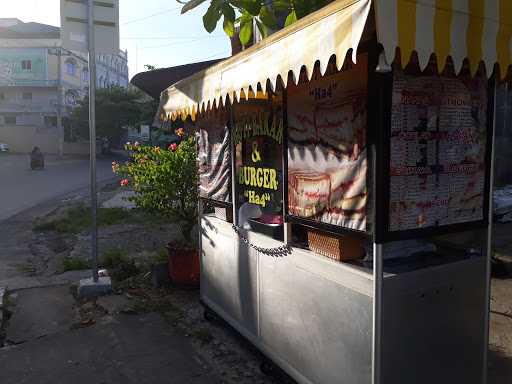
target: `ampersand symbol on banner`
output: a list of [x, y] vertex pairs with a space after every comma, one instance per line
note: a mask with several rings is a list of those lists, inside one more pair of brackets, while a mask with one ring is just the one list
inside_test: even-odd
[[252, 154], [251, 158], [253, 163], [255, 163], [261, 161], [261, 156], [258, 149], [258, 145], [255, 141], [252, 145]]

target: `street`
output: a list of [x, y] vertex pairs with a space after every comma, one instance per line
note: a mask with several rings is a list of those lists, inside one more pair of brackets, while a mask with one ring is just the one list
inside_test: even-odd
[[[89, 180], [89, 160], [85, 158], [65, 158], [60, 160], [54, 156], [46, 158], [46, 168], [42, 171], [30, 171], [28, 155], [0, 154], [0, 222], [24, 210], [36, 205], [88, 186]], [[97, 159], [97, 182], [105, 181], [113, 177], [110, 159]]]

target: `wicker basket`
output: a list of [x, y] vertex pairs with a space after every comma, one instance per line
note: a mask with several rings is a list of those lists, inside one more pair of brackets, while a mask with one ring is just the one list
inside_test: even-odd
[[338, 236], [319, 231], [318, 230], [308, 229], [308, 244], [310, 249], [314, 252], [337, 261], [345, 261], [359, 259], [363, 258], [365, 251], [361, 240], [357, 238], [346, 236]]
[[231, 223], [233, 222], [233, 211], [231, 207], [214, 207], [215, 216], [220, 219], [228, 222]]

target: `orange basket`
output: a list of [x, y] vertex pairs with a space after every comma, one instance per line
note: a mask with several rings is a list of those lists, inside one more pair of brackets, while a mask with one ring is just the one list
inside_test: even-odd
[[340, 236], [327, 233], [312, 229], [308, 229], [308, 245], [310, 250], [321, 255], [340, 262], [358, 259], [360, 259], [364, 257], [365, 252], [362, 241], [358, 238], [346, 236]]

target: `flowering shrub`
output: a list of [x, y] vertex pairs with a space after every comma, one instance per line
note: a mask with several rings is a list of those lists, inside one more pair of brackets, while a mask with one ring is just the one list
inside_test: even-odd
[[198, 180], [196, 164], [197, 153], [194, 137], [185, 137], [184, 131], [179, 131], [180, 142], [176, 144], [171, 144], [167, 150], [159, 147], [144, 146], [137, 143], [127, 143], [126, 148], [131, 153], [129, 161], [123, 164], [112, 163], [112, 168], [115, 173], [123, 177], [121, 181], [121, 186], [131, 186], [136, 195], [130, 199], [139, 207], [146, 210], [160, 213], [179, 224], [185, 241], [189, 244], [192, 239], [191, 232], [197, 222], [198, 208], [198, 199], [197, 188]]

